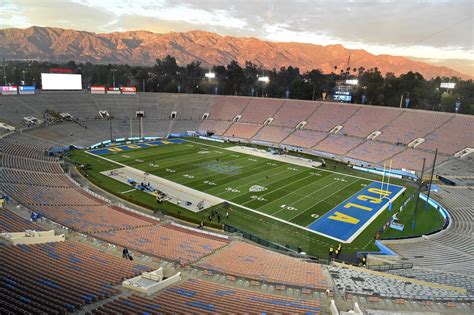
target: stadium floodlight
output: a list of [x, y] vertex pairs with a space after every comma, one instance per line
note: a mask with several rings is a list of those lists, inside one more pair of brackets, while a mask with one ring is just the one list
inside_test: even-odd
[[455, 88], [456, 83], [447, 82], [443, 82], [442, 84], [441, 82], [440, 88], [453, 89]]
[[351, 85], [358, 85], [358, 80], [356, 79], [347, 79], [346, 82], [346, 84]]
[[208, 73], [205, 73], [205, 77], [209, 79], [214, 79], [215, 77], [215, 73], [210, 71], [210, 69]]
[[259, 82], [268, 83], [270, 80], [268, 76], [259, 76], [258, 79]]

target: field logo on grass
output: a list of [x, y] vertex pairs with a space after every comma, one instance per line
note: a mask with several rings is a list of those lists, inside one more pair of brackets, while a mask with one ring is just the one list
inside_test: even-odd
[[267, 188], [263, 186], [255, 185], [254, 185], [249, 188], [250, 193], [251, 192], [261, 192], [267, 190]]

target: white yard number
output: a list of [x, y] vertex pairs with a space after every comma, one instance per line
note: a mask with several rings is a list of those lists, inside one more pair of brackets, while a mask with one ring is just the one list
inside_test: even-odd
[[297, 211], [298, 209], [294, 207], [287, 205], [284, 204], [279, 207], [281, 208], [292, 211]]
[[170, 173], [175, 173], [175, 170], [167, 168], [166, 167], [166, 171]]
[[234, 188], [228, 187], [227, 186], [225, 190], [233, 193], [240, 193], [240, 190]]
[[342, 178], [334, 178], [334, 180], [343, 182], [347, 182], [348, 181]]
[[261, 197], [254, 195], [253, 195], [249, 197], [251, 198], [251, 199], [259, 201], [266, 201], [268, 200], [263, 197]]
[[277, 166], [277, 164], [269, 162], [267, 162], [266, 165], [273, 166]]
[[300, 171], [296, 168], [290, 167], [287, 167], [288, 170], [295, 171]]
[[193, 175], [185, 174], [182, 176], [188, 178], [192, 179], [195, 177]]
[[205, 184], [207, 184], [212, 186], [216, 186], [216, 183], [215, 183], [211, 181], [206, 180], [202, 182]]
[[310, 175], [317, 176], [321, 176], [321, 174], [319, 173], [310, 172]]
[[252, 158], [248, 158], [249, 161], [257, 162], [257, 160]]

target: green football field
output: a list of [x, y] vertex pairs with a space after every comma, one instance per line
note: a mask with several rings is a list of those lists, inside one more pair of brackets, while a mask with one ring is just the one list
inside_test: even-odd
[[[232, 202], [229, 218], [224, 218], [222, 223], [237, 229], [246, 237], [265, 246], [269, 246], [267, 241], [295, 250], [300, 247], [307, 253], [322, 259], [327, 258], [327, 251], [330, 246], [337, 246], [338, 242], [309, 230], [300, 228], [306, 226], [372, 182], [380, 180], [380, 176], [355, 170], [339, 162], [327, 160], [327, 167], [309, 168], [230, 151], [228, 148], [237, 145], [230, 143], [216, 143], [195, 138], [185, 138], [182, 144], [170, 144], [147, 148], [130, 150], [98, 156], [82, 150], [73, 150], [67, 159], [79, 166], [78, 170], [92, 183], [124, 200], [163, 214], [172, 216], [195, 224], [204, 221], [206, 227], [221, 228], [215, 219], [208, 221], [208, 210], [194, 213], [169, 202], [157, 203], [154, 195], [134, 189], [129, 185], [105, 175], [106, 171], [122, 167], [116, 162], [133, 167], [219, 197]], [[386, 230], [387, 237], [413, 235], [429, 232], [443, 224], [442, 218], [434, 211], [418, 211], [416, 228], [412, 230], [410, 224], [416, 197], [406, 205], [402, 219], [407, 226], [403, 232]], [[344, 252], [377, 251], [373, 237], [381, 232], [382, 227], [392, 215], [390, 211], [385, 210], [349, 244], [344, 245]], [[415, 193], [415, 188], [408, 185], [405, 197], [401, 196], [394, 201], [393, 208], [398, 209], [410, 195]], [[292, 155], [299, 155], [319, 161], [317, 157], [306, 156], [293, 152]], [[393, 184], [404, 185], [402, 180], [393, 180]], [[221, 208], [223, 204], [219, 204], [209, 209]]]
[[321, 168], [310, 168], [228, 150], [224, 148], [207, 144], [189, 141], [177, 144], [171, 143], [154, 147], [116, 152], [101, 156], [120, 163], [218, 197], [244, 207], [302, 226], [306, 226], [373, 181], [365, 178], [337, 172]]

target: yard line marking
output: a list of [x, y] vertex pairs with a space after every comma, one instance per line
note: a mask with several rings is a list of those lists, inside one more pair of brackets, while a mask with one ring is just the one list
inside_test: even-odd
[[[249, 181], [248, 178], [253, 176], [258, 175], [256, 174], [252, 174], [252, 175], [236, 180], [235, 182], [243, 180], [248, 182], [233, 188], [237, 188], [237, 189], [245, 186], [262, 180], [261, 178], [254, 180]], [[286, 169], [282, 171], [272, 175], [274, 177], [290, 171]], [[268, 171], [272, 171], [276, 169], [277, 168], [282, 167], [280, 166], [274, 168], [263, 172], [258, 174], [260, 174], [264, 173]], [[216, 194], [216, 197], [227, 192], [226, 191]], [[227, 184], [230, 186], [232, 186], [232, 182], [231, 182]], [[262, 186], [266, 187], [264, 184], [260, 186]], [[243, 195], [243, 194], [239, 196], [235, 198], [237, 198]], [[244, 193], [245, 194], [248, 192]]]
[[[274, 190], [269, 191], [269, 192], [262, 195], [259, 197], [263, 197], [271, 193], [273, 193], [282, 189], [288, 186], [296, 183], [315, 175], [309, 175], [307, 176], [302, 178], [298, 180], [285, 185], [278, 188]], [[254, 200], [252, 200], [248, 201], [241, 204], [244, 205]], [[303, 173], [305, 172], [300, 172]]]
[[[291, 220], [298, 216], [299, 215], [304, 213], [320, 203], [324, 202], [330, 197], [344, 189], [345, 189], [351, 185], [358, 182], [359, 180], [358, 178], [357, 180], [349, 184], [344, 186], [344, 187], [340, 189], [323, 199], [307, 208], [305, 211], [299, 214], [298, 215], [291, 218], [288, 220]], [[329, 211], [333, 209], [328, 210]]]
[[[305, 199], [305, 198], [309, 198], [312, 194], [316, 193], [328, 187], [329, 187], [338, 182], [333, 180], [332, 182], [311, 193], [305, 197], [301, 198], [287, 206], [291, 206]], [[276, 215], [278, 215], [277, 214], [286, 209], [281, 209], [274, 213], [271, 214]], [[303, 211], [298, 213], [298, 215], [303, 213], [307, 211], [309, 209], [307, 209]], [[279, 199], [284, 198], [282, 197], [281, 197], [277, 199], [273, 201], [271, 202], [273, 202]], [[303, 187], [306, 188], [309, 186], [307, 185]], [[291, 192], [289, 195], [285, 195], [287, 196], [291, 195]], [[328, 198], [323, 199], [324, 200]]]

